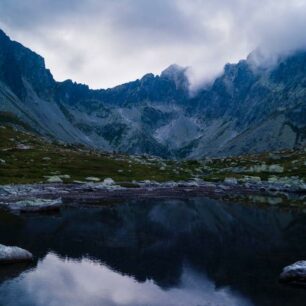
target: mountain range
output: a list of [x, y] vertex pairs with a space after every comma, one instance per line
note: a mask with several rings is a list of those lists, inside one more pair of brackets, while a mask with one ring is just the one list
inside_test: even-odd
[[88, 86], [71, 81], [57, 82], [46, 67], [43, 57], [11, 39], [0, 29], [0, 120], [12, 120], [13, 125], [20, 121], [19, 128], [26, 128], [42, 136], [67, 143], [75, 143], [98, 149], [136, 154], [147, 154], [170, 158], [200, 158], [206, 156], [226, 156], [296, 148], [306, 145], [306, 51], [300, 50], [281, 58], [272, 66], [259, 66], [254, 63], [254, 54], [236, 64], [227, 64], [222, 74], [210, 85], [200, 90], [194, 95], [190, 95], [186, 69], [176, 65], [171, 66], [158, 75], [148, 74], [140, 79], [110, 89], [92, 90]]

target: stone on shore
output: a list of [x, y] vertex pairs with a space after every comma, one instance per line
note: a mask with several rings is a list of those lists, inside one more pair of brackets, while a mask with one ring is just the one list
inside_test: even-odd
[[114, 185], [115, 183], [113, 179], [111, 178], [106, 178], [105, 180], [104, 178], [103, 184], [107, 185], [111, 186], [109, 185]]
[[224, 183], [230, 185], [236, 185], [238, 184], [238, 180], [235, 178], [231, 177], [227, 177], [226, 179], [225, 177]]
[[264, 172], [273, 173], [283, 173], [284, 171], [284, 167], [280, 165], [276, 164], [269, 165], [265, 164], [260, 164], [258, 165], [254, 165], [250, 167], [248, 171], [254, 173], [260, 173]]
[[95, 182], [99, 182], [102, 180], [100, 178], [94, 177], [89, 177], [85, 178], [86, 181]]
[[60, 208], [62, 204], [62, 200], [60, 199], [53, 200], [45, 199], [31, 199], [27, 200], [19, 201], [13, 204], [9, 204], [8, 206], [10, 210], [20, 212], [45, 212], [58, 211]]
[[283, 283], [295, 285], [305, 285], [306, 287], [306, 261], [300, 261], [295, 263], [284, 268], [279, 278], [279, 281]]
[[241, 180], [242, 182], [247, 183], [256, 184], [261, 183], [262, 179], [261, 181], [261, 177], [255, 176], [244, 176]]
[[33, 260], [33, 255], [29, 252], [25, 250], [18, 247], [11, 247], [5, 246], [0, 244], [0, 264], [8, 264], [25, 262], [29, 262]]
[[61, 177], [59, 176], [48, 176], [50, 177], [45, 177], [47, 178], [47, 182], [50, 183], [63, 183], [63, 181]]

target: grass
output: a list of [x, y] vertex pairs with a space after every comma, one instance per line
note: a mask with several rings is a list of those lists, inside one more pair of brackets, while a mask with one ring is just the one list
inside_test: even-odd
[[72, 182], [76, 180], [83, 181], [88, 177], [97, 177], [102, 180], [109, 177], [118, 182], [123, 182], [130, 183], [135, 180], [153, 180], [160, 181], [190, 179], [190, 174], [182, 169], [177, 171], [175, 167], [176, 162], [167, 162], [157, 159], [152, 159], [148, 157], [138, 157], [92, 151], [80, 147], [63, 145], [46, 141], [37, 137], [32, 134], [18, 131], [8, 126], [1, 126], [0, 129], [0, 161], [0, 184], [21, 183], [29, 183], [46, 182], [45, 176], [60, 175], [68, 175], [72, 178], [63, 180], [67, 183]]
[[147, 156], [132, 156], [99, 152], [91, 150], [78, 146], [65, 145], [48, 141], [28, 132], [18, 131], [0, 120], [0, 184], [17, 184], [46, 182], [46, 176], [59, 175], [69, 175], [70, 179], [64, 179], [65, 184], [76, 181], [84, 181], [88, 177], [97, 177], [102, 180], [109, 177], [126, 186], [134, 187], [133, 181], [148, 180], [154, 180], [160, 182], [172, 180], [177, 181], [198, 178], [210, 181], [222, 181], [228, 177], [242, 178], [247, 175], [252, 176], [258, 176], [263, 180], [267, 180], [273, 173], [265, 172], [255, 173], [248, 170], [251, 166], [265, 164], [276, 164], [284, 167], [284, 172], [276, 174], [278, 177], [293, 176], [306, 180], [306, 153], [305, 149], [281, 151], [272, 154], [266, 153], [261, 154], [226, 158], [205, 159], [197, 161], [174, 161], [164, 160]]

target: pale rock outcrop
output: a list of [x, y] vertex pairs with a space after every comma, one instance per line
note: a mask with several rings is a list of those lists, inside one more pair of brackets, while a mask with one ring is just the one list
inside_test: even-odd
[[224, 183], [227, 184], [232, 185], [236, 185], [238, 184], [238, 180], [237, 179], [232, 177], [227, 177], [229, 178], [225, 178]]
[[61, 177], [59, 176], [47, 176], [49, 177], [45, 177], [47, 178], [47, 182], [50, 183], [62, 183], [63, 181]]
[[21, 248], [17, 247], [11, 247], [3, 245], [0, 244], [0, 264], [18, 263], [23, 262], [29, 262], [33, 260], [33, 255], [29, 252]]
[[100, 178], [94, 177], [89, 177], [85, 178], [86, 181], [95, 182], [99, 182], [102, 180]]
[[284, 268], [279, 278], [280, 282], [284, 283], [300, 285], [306, 285], [306, 261], [300, 261], [295, 263]]
[[51, 200], [47, 199], [28, 199], [30, 200], [25, 200], [16, 202], [13, 204], [8, 204], [8, 208], [13, 211], [22, 212], [40, 212], [55, 211], [59, 210], [62, 205], [62, 200], [60, 199]]

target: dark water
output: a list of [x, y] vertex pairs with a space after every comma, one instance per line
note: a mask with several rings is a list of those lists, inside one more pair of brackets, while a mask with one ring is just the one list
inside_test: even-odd
[[155, 305], [170, 306], [174, 305], [191, 306], [237, 306], [260, 305], [283, 306], [306, 305], [306, 290], [287, 287], [278, 284], [277, 279], [283, 267], [298, 260], [306, 259], [306, 214], [300, 211], [282, 210], [275, 208], [259, 208], [234, 204], [228, 204], [201, 198], [185, 201], [177, 200], [131, 201], [110, 207], [66, 208], [58, 215], [16, 216], [0, 212], [0, 243], [10, 245], [18, 245], [31, 251], [37, 257], [37, 262], [30, 266], [23, 265], [0, 267], [0, 306], [108, 306], [117, 305], [134, 306]]

